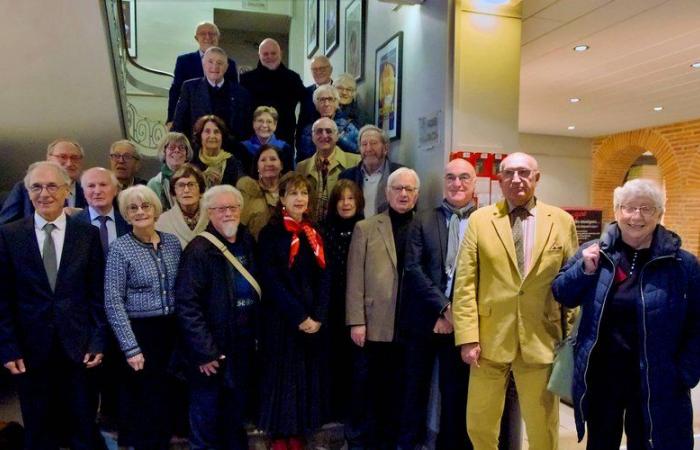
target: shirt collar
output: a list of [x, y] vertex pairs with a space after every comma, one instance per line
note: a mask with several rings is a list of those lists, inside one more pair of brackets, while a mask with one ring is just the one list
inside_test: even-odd
[[[536, 207], [536, 203], [537, 199], [534, 196], [524, 205], [521, 206], [526, 209], [530, 214], [532, 210], [532, 209]], [[508, 207], [508, 209], [509, 215], [514, 209], [518, 207], [510, 202], [511, 201], [506, 200]]]
[[372, 174], [368, 173], [366, 169], [364, 164], [360, 164], [361, 170], [363, 175], [367, 176], [378, 175], [382, 174], [384, 172], [388, 165], [388, 159], [385, 159], [384, 163], [373, 173]]
[[[67, 221], [65, 213], [62, 212], [58, 218], [51, 222], [55, 225], [58, 230], [64, 230], [66, 226], [66, 221]], [[39, 230], [43, 230], [43, 227], [49, 222], [41, 216], [35, 211], [34, 216], [35, 228]]]
[[220, 88], [224, 83], [225, 79], [223, 79], [219, 82], [215, 84], [211, 81], [205, 76], [205, 78], [207, 82], [211, 87], [215, 87]]
[[[88, 208], [91, 223], [93, 221], [98, 217], [102, 215], [92, 207], [90, 205]], [[112, 221], [116, 221], [115, 220], [114, 208], [112, 208], [109, 213], [105, 214], [108, 218], [109, 216]]]

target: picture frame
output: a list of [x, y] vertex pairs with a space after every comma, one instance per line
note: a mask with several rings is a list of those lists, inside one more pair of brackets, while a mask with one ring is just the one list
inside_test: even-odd
[[345, 23], [344, 55], [345, 61], [345, 72], [354, 76], [357, 83], [364, 78], [364, 73], [365, 45], [366, 41], [365, 36], [365, 24], [366, 4], [365, 0], [353, 0], [345, 9], [344, 15]]
[[319, 0], [306, 0], [307, 15], [306, 26], [306, 53], [308, 58], [311, 58], [319, 47]]
[[324, 52], [325, 56], [330, 56], [334, 50], [339, 46], [339, 30], [340, 26], [339, 17], [339, 8], [340, 0], [325, 0], [324, 5]]
[[135, 59], [137, 56], [136, 24], [136, 5], [134, 0], [123, 0], [122, 3], [124, 26], [124, 30], [126, 38], [126, 46], [131, 57]]
[[378, 47], [375, 53], [375, 86], [374, 109], [375, 125], [384, 130], [392, 141], [400, 139], [401, 123], [401, 108], [403, 32], [398, 32]]

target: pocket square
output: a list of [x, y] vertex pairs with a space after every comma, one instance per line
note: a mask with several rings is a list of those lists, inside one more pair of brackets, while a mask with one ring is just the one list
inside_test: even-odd
[[563, 247], [560, 243], [556, 242], [552, 244], [552, 245], [549, 249], [549, 251], [561, 251]]

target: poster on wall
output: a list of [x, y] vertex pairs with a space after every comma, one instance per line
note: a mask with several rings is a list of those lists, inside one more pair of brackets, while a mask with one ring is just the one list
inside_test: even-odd
[[318, 47], [319, 21], [319, 0], [306, 0], [306, 18], [307, 16], [306, 25], [306, 53], [309, 58], [313, 56]]
[[137, 58], [136, 35], [136, 6], [134, 1], [130, 0], [123, 0], [122, 5], [122, 9], [124, 24], [124, 29], [126, 41], [126, 45], [129, 55], [133, 58]]
[[364, 76], [365, 38], [364, 28], [365, 6], [365, 0], [354, 0], [345, 8], [345, 72], [354, 76], [357, 82], [361, 81]]
[[375, 91], [374, 110], [375, 124], [386, 132], [391, 140], [400, 139], [401, 121], [401, 94], [402, 62], [402, 50], [403, 32], [398, 32], [377, 48], [375, 58]]
[[339, 0], [325, 0], [324, 9], [324, 22], [325, 26], [324, 33], [325, 38], [324, 43], [324, 54], [328, 56], [338, 47], [339, 35]]
[[600, 238], [602, 231], [602, 209], [579, 207], [563, 207], [564, 210], [571, 214], [574, 219], [578, 237], [579, 245], [580, 245], [591, 240]]

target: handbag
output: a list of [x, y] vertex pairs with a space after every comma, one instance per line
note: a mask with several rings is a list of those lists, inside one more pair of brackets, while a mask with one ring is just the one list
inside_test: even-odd
[[573, 404], [572, 389], [574, 370], [574, 347], [582, 314], [582, 310], [580, 310], [570, 333], [557, 346], [551, 374], [548, 382], [547, 389], [552, 393], [560, 397], [566, 403], [570, 405]]
[[251, 285], [257, 293], [260, 298], [261, 296], [261, 289], [258, 283], [250, 273], [219, 239], [212, 234], [206, 231], [204, 231], [198, 234], [208, 240], [221, 251], [230, 263]]

